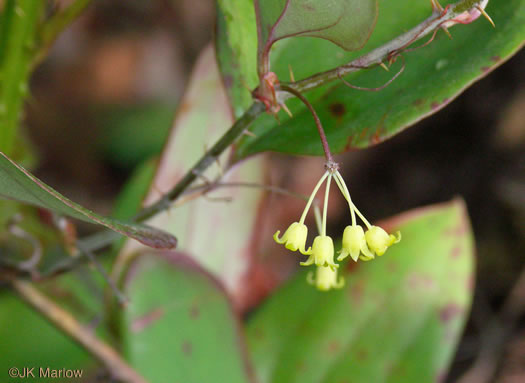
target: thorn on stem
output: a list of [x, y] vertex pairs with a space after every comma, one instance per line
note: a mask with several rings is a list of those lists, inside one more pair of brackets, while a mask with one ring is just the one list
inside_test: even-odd
[[219, 157], [216, 157], [215, 160], [216, 165], [217, 165], [219, 176], [221, 179], [224, 175], [224, 172], [222, 166], [220, 162]]
[[243, 135], [246, 135], [250, 137], [255, 137], [253, 138], [257, 137], [257, 135], [249, 130], [247, 129], [243, 131]]
[[213, 184], [213, 182], [201, 172], [199, 171], [193, 170], [192, 172], [198, 179], [202, 180], [202, 181], [205, 185], [209, 186]]
[[155, 191], [159, 196], [163, 196], [166, 194], [155, 184], [157, 183], [152, 183], [152, 187], [153, 191]]
[[447, 27], [443, 26], [441, 28], [446, 34], [449, 38], [450, 39], [452, 40], [452, 36]]
[[347, 81], [339, 74], [338, 75], [339, 79], [347, 86], [353, 89], [367, 91], [378, 91], [383, 89], [387, 86], [391, 84], [404, 70], [405, 68], [405, 64], [404, 60], [403, 56], [399, 56], [403, 59], [403, 64], [399, 71], [390, 79], [383, 85], [379, 87], [375, 88], [369, 88], [357, 86], [351, 84]]
[[386, 71], [389, 72], [389, 70], [388, 66], [381, 61], [379, 65]]
[[434, 12], [439, 12], [440, 14], [443, 10], [443, 8], [440, 4], [438, 0], [430, 0], [432, 8]]
[[252, 92], [252, 90], [248, 85], [243, 77], [240, 77], [240, 81], [242, 86], [243, 87], [250, 92]]
[[292, 69], [291, 64], [288, 64], [290, 78], [291, 82], [295, 82], [295, 79], [294, 74]]
[[204, 193], [203, 196], [205, 199], [211, 202], [220, 202], [231, 203], [233, 200], [233, 198], [229, 196], [221, 197], [212, 197], [208, 195], [206, 194], [208, 193]]
[[487, 14], [485, 10], [478, 5], [476, 7], [479, 12], [487, 19], [494, 28], [496, 27], [495, 24], [490, 16]]
[[291, 117], [293, 117], [293, 116], [291, 112], [288, 108], [284, 102], [282, 103], [280, 103], [280, 105], [285, 112]]

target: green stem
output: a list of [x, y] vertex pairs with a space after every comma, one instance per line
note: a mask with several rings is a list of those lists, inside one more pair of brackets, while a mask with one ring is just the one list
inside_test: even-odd
[[324, 174], [318, 182], [313, 191], [307, 203], [300, 219], [299, 223], [304, 224], [305, 219], [307, 214], [314, 199], [320, 187], [326, 178], [329, 174], [330, 173], [326, 172]]
[[[326, 84], [345, 76], [350, 73], [380, 65], [384, 61], [400, 53], [413, 43], [435, 31], [438, 28], [446, 21], [453, 19], [463, 12], [473, 9], [480, 4], [482, 0], [462, 0], [450, 6], [445, 13], [435, 12], [429, 17], [413, 28], [383, 45], [356, 59], [346, 64], [327, 71], [318, 73], [299, 81], [290, 83], [283, 83], [283, 85], [296, 91], [302, 93]], [[278, 92], [278, 101], [283, 102], [292, 95], [283, 90]]]
[[319, 207], [318, 205], [314, 205], [314, 213], [315, 221], [318, 233], [321, 233], [322, 229], [322, 219]]
[[[394, 54], [400, 53], [411, 44], [436, 30], [443, 22], [457, 17], [465, 8], [472, 9], [482, 1], [462, 0], [450, 6], [447, 12], [441, 13], [435, 13], [415, 27], [380, 47], [344, 65], [328, 71], [316, 74], [303, 80], [281, 85], [289, 88], [288, 92], [276, 86], [278, 101], [283, 102], [298, 92], [304, 92], [338, 79], [342, 76], [360, 70], [372, 67], [380, 64]], [[238, 138], [246, 128], [264, 109], [263, 105], [255, 102], [247, 111], [217, 143], [199, 161], [169, 193], [149, 207], [141, 211], [136, 217], [136, 221], [143, 221], [168, 208], [173, 201], [184, 192], [187, 187], [211, 164], [218, 155]], [[101, 232], [84, 240], [89, 244], [88, 249], [94, 250], [109, 244], [117, 237], [113, 232]], [[356, 212], [368, 227], [368, 222], [356, 207]], [[294, 94], [289, 90], [294, 89]]]
[[326, 231], [327, 215], [328, 203], [330, 187], [332, 176], [330, 172], [327, 182], [325, 192], [324, 204], [323, 208], [322, 227], [321, 236], [326, 236]]
[[358, 209], [354, 204], [353, 206], [354, 208], [356, 213], [361, 219], [364, 222], [368, 229], [370, 229], [372, 225], [369, 222], [364, 216]]
[[40, 45], [39, 49], [35, 55], [33, 62], [33, 66], [35, 66], [45, 58], [49, 49], [60, 34], [84, 11], [86, 7], [90, 4], [91, 0], [74, 0], [68, 7], [60, 11], [54, 15], [44, 24], [39, 32], [40, 38]]
[[27, 94], [27, 85], [30, 74], [30, 64], [32, 60], [34, 42], [38, 23], [44, 9], [45, 1], [23, 0], [8, 0], [4, 7], [0, 16], [0, 128], [0, 150], [10, 157], [13, 150], [24, 100]]
[[347, 201], [348, 203], [352, 221], [352, 226], [356, 226], [356, 219], [354, 209], [354, 205], [351, 199], [351, 197], [344, 181], [344, 180], [338, 171], [336, 171], [335, 176], [335, 181], [344, 197]]
[[134, 220], [139, 222], [147, 219], [166, 209], [205, 171], [222, 153], [226, 149], [238, 139], [248, 127], [265, 109], [264, 104], [256, 102], [250, 107], [216, 143], [205, 154], [192, 168], [188, 170], [184, 177], [169, 191], [161, 198], [151, 205], [142, 210], [135, 216]]
[[350, 195], [350, 194], [342, 176], [338, 173], [341, 181], [342, 180], [343, 181], [342, 184], [347, 195], [348, 195], [350, 203], [352, 204], [352, 208], [365, 224], [369, 230], [371, 228], [371, 224], [369, 222], [359, 210], [353, 202], [351, 202]]

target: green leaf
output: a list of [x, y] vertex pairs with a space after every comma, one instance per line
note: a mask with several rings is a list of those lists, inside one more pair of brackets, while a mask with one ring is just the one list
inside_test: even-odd
[[[407, 66], [402, 75], [383, 90], [376, 92], [368, 92], [351, 89], [340, 82], [335, 82], [306, 94], [318, 113], [324, 125], [332, 152], [341, 152], [351, 149], [368, 147], [394, 135], [423, 118], [443, 108], [475, 81], [481, 78], [508, 59], [522, 46], [525, 39], [525, 0], [493, 1], [486, 8], [496, 24], [496, 30], [482, 17], [470, 25], [458, 25], [451, 28], [452, 40], [440, 31], [431, 45], [403, 54]], [[278, 44], [272, 52], [272, 67], [282, 81], [287, 80], [290, 64], [297, 79], [343, 64], [385, 43], [421, 22], [431, 14], [430, 2], [415, 2], [407, 0], [393, 1], [382, 1], [377, 25], [364, 51], [359, 53], [344, 53], [322, 40], [310, 39], [287, 39]], [[284, 112], [279, 115], [281, 123], [277, 124], [273, 116], [265, 115], [254, 122], [252, 130], [256, 137], [245, 136], [238, 146], [238, 158], [269, 150], [293, 154], [322, 155], [322, 148], [311, 116], [297, 100], [290, 100], [288, 104], [294, 115], [290, 120]], [[402, 58], [387, 72], [380, 68], [359, 71], [344, 78], [352, 84], [365, 87], [377, 87], [387, 82], [401, 66]], [[418, 46], [427, 41], [428, 37], [414, 44]]]
[[390, 231], [401, 230], [403, 238], [401, 242], [391, 247], [385, 255], [371, 262], [350, 263], [341, 267], [346, 280], [346, 287], [328, 292], [319, 292], [307, 284], [303, 272], [267, 301], [248, 323], [247, 335], [259, 382], [286, 383], [321, 383], [351, 381], [356, 382], [433, 382], [443, 379], [459, 338], [471, 303], [474, 266], [472, 236], [464, 204], [457, 200], [450, 203], [412, 211], [391, 219], [381, 225]]
[[83, 370], [84, 375], [87, 375], [87, 367], [94, 365], [93, 359], [76, 343], [58, 330], [45, 319], [21, 301], [14, 294], [3, 291], [0, 295], [0, 341], [0, 352], [3, 356], [0, 360], [0, 368], [6, 376], [9, 369], [15, 367], [21, 370], [25, 367], [36, 367], [34, 372], [37, 377], [39, 367], [55, 369], [63, 368]]
[[123, 351], [131, 365], [150, 382], [161, 382], [165, 381], [191, 383], [202, 383], [225, 382], [232, 383], [249, 382], [249, 371], [243, 350], [239, 323], [225, 294], [219, 287], [218, 283], [179, 256], [169, 255], [165, 258], [145, 255], [139, 258], [132, 266], [125, 285], [125, 291], [130, 299], [130, 303], [123, 312]]
[[45, 5], [45, 1], [21, 0], [7, 0], [3, 6], [0, 15], [0, 150], [10, 155], [13, 151], [24, 99], [28, 91], [28, 83], [34, 51], [36, 32]]
[[[2, 357], [0, 361], [0, 368], [7, 373], [9, 368], [16, 367], [21, 370], [25, 367], [35, 367], [34, 373], [37, 378], [39, 367], [54, 369], [77, 369], [82, 370], [82, 376], [86, 381], [90, 381], [90, 377], [100, 373], [101, 365], [91, 354], [67, 335], [48, 321], [44, 316], [24, 302], [15, 292], [4, 289], [0, 291], [0, 350]], [[105, 342], [109, 342], [111, 337], [104, 321], [101, 321], [101, 314], [104, 309], [104, 289], [107, 285], [106, 281], [96, 269], [80, 265], [74, 270], [33, 284], [32, 286], [56, 303], [64, 310], [74, 316], [77, 321], [92, 331], [92, 334]], [[37, 379], [35, 381], [57, 381], [57, 379]], [[100, 259], [106, 267], [108, 259]]]
[[349, 51], [360, 49], [366, 42], [370, 36], [377, 18], [377, 0], [254, 0], [257, 21], [259, 38], [258, 45], [258, 59], [260, 63], [264, 56], [268, 55], [271, 47], [275, 42], [286, 37], [301, 36], [308, 36], [322, 38], [330, 41]]
[[[164, 213], [156, 215], [148, 223], [174, 234], [178, 239], [178, 249], [199, 262], [206, 270], [211, 272], [221, 280], [232, 294], [242, 293], [241, 286], [243, 277], [256, 250], [253, 242], [254, 232], [258, 229], [256, 225], [264, 195], [262, 189], [254, 187], [229, 187], [223, 186], [200, 197], [175, 206]], [[188, 89], [183, 100], [171, 133], [168, 139], [148, 195], [145, 200], [146, 206], [159, 198], [176, 184], [184, 173], [204, 154], [205, 148], [210, 146], [229, 128], [233, 121], [224, 89], [222, 84], [211, 46], [204, 50], [195, 66]], [[220, 183], [264, 184], [264, 159], [260, 157], [251, 159], [227, 171]], [[230, 153], [226, 152], [218, 160], [218, 164], [209, 168], [201, 179], [215, 180], [221, 173], [220, 165], [227, 163]], [[140, 245], [131, 241], [123, 248], [123, 254], [131, 255], [140, 249]]]
[[218, 0], [217, 13], [217, 21], [216, 46], [218, 63], [223, 77], [223, 82], [229, 97], [232, 101], [235, 117], [240, 117], [244, 111], [251, 105], [252, 99], [250, 89], [256, 88], [258, 81], [256, 66], [256, 26], [254, 9], [252, 0]]
[[[85, 380], [99, 364], [85, 349], [50, 323], [40, 314], [23, 301], [14, 293], [5, 289], [0, 292], [0, 355], [0, 369], [7, 375], [9, 368], [15, 367], [19, 369], [35, 367], [34, 373], [37, 378], [39, 368], [62, 369], [81, 369]], [[87, 325], [98, 317], [102, 308], [102, 303], [100, 297], [101, 290], [97, 290], [94, 286], [102, 288], [103, 284], [98, 277], [94, 283], [90, 278], [95, 272], [89, 275], [83, 269], [83, 273], [69, 273], [45, 282], [34, 285], [45, 295], [55, 299], [60, 299], [60, 306], [72, 314], [80, 322]], [[105, 329], [98, 325], [95, 332], [99, 335], [105, 336]], [[52, 381], [57, 379], [37, 379], [37, 381]]]
[[4, 153], [0, 152], [0, 197], [11, 199], [37, 206], [87, 222], [102, 225], [151, 247], [162, 248], [172, 248], [176, 246], [176, 238], [166, 232], [147, 226], [139, 224], [121, 222], [114, 219], [103, 217], [79, 205], [63, 196], [7, 157]]

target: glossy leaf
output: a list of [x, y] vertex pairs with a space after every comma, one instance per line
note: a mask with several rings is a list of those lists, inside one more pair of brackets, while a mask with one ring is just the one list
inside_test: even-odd
[[250, 89], [254, 89], [258, 82], [256, 67], [256, 39], [256, 26], [253, 0], [218, 0], [217, 13], [217, 21], [216, 46], [218, 61], [223, 78], [224, 85], [230, 99], [236, 118], [240, 117], [244, 111], [250, 106], [252, 99]]
[[123, 313], [123, 351], [130, 364], [150, 382], [162, 382], [166, 381], [191, 383], [212, 382], [229, 382], [233, 383], [250, 382], [248, 365], [245, 359], [238, 321], [224, 292], [215, 281], [192, 265], [172, 255], [165, 258], [145, 255], [140, 257], [133, 265], [125, 284], [125, 291], [131, 300]]
[[[257, 250], [253, 237], [264, 194], [260, 188], [238, 187], [223, 187], [185, 202], [185, 197], [181, 197], [182, 204], [156, 216], [148, 222], [156, 227], [160, 227], [177, 236], [179, 241], [178, 249], [192, 257], [205, 268], [217, 276], [226, 286], [231, 293], [237, 296], [243, 293], [239, 286], [248, 267], [251, 256]], [[197, 63], [191, 78], [189, 87], [183, 100], [154, 178], [144, 205], [152, 203], [173, 187], [187, 170], [202, 156], [206, 147], [214, 143], [230, 126], [233, 120], [228, 104], [227, 97], [221, 82], [213, 51], [210, 45], [202, 54]], [[228, 171], [220, 181], [224, 184], [237, 182], [262, 184], [264, 180], [264, 158], [253, 158]], [[230, 153], [224, 153], [215, 166], [211, 166], [202, 179], [213, 180], [219, 175], [221, 165], [227, 162]], [[140, 248], [140, 244], [129, 242], [123, 250], [123, 254], [133, 255]]]
[[[338, 81], [305, 94], [316, 109], [325, 127], [332, 152], [341, 152], [351, 149], [368, 147], [394, 135], [423, 118], [438, 111], [450, 102], [472, 83], [481, 78], [508, 59], [522, 46], [525, 39], [525, 0], [513, 0], [505, 1], [491, 0], [486, 9], [496, 23], [495, 30], [483, 17], [468, 25], [458, 25], [451, 28], [452, 40], [440, 31], [433, 42], [427, 46], [404, 54], [406, 68], [402, 75], [383, 90], [376, 92], [368, 92], [351, 89]], [[416, 2], [405, 0], [394, 2], [383, 0], [380, 4], [379, 18], [373, 34], [363, 51], [347, 53], [320, 39], [287, 39], [277, 44], [272, 52], [272, 68], [283, 82], [289, 79], [289, 65], [293, 70], [296, 80], [345, 63], [385, 43], [420, 23], [432, 13], [429, 2]], [[280, 113], [280, 125], [270, 115], [261, 116], [253, 125], [253, 131], [256, 137], [244, 137], [238, 147], [237, 157], [241, 158], [267, 150], [296, 154], [322, 155], [322, 148], [311, 116], [296, 99], [286, 102], [294, 115], [291, 119], [284, 113]], [[372, 69], [359, 71], [344, 78], [352, 84], [365, 87], [377, 87], [386, 83], [403, 64], [400, 57], [388, 73], [379, 67]], [[414, 44], [418, 46], [429, 40], [430, 36]]]
[[305, 272], [301, 273], [267, 301], [249, 322], [247, 334], [257, 376], [261, 383], [300, 383], [357, 382], [435, 382], [444, 378], [471, 304], [474, 272], [472, 235], [464, 205], [461, 201], [456, 200], [450, 203], [412, 211], [391, 219], [382, 225], [390, 231], [401, 230], [403, 237], [401, 242], [390, 248], [385, 255], [370, 262], [351, 263], [341, 266], [347, 285], [341, 290], [319, 292], [305, 282]]
[[301, 36], [308, 36], [321, 38], [331, 41], [346, 50], [356, 50], [361, 48], [369, 38], [375, 24], [377, 16], [377, 0], [254, 0], [258, 29], [258, 50], [259, 62], [263, 56], [268, 54], [271, 47], [275, 42], [286, 37]]
[[37, 206], [87, 222], [103, 225], [113, 230], [136, 240], [148, 246], [158, 248], [172, 248], [176, 246], [176, 238], [165, 232], [145, 225], [128, 223], [100, 216], [68, 199], [44, 183], [22, 167], [11, 160], [0, 151], [0, 197], [11, 199]]

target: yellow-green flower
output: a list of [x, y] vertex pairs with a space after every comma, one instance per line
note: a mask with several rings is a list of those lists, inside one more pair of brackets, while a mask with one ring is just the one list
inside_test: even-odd
[[297, 251], [298, 249], [301, 253], [305, 254], [305, 249], [308, 231], [307, 226], [303, 223], [293, 222], [288, 228], [285, 232], [281, 238], [279, 238], [280, 231], [276, 232], [273, 237], [276, 242], [280, 244], [284, 244], [286, 248], [292, 251]]
[[279, 238], [280, 231], [276, 232], [273, 237], [276, 242], [280, 244], [284, 244], [286, 248], [292, 251], [297, 251], [298, 249], [301, 253], [306, 254], [305, 249], [308, 229], [304, 223], [308, 212], [311, 206], [317, 192], [326, 178], [329, 177], [329, 173], [325, 172], [315, 187], [307, 203], [299, 221], [292, 223], [281, 238]]
[[317, 266], [315, 277], [314, 279], [313, 272], [310, 272], [307, 277], [307, 281], [318, 289], [322, 291], [327, 291], [331, 289], [341, 289], [344, 285], [344, 277], [338, 277], [336, 268], [335, 270], [330, 267], [321, 266]]
[[324, 235], [318, 235], [314, 240], [312, 247], [307, 250], [304, 254], [309, 255], [309, 257], [306, 262], [301, 262], [301, 265], [306, 266], [313, 264], [320, 266], [328, 266], [334, 270], [339, 266], [334, 263], [334, 247], [332, 238], [328, 236]]
[[[299, 250], [302, 254], [310, 256], [305, 262], [301, 262], [302, 266], [316, 265], [316, 271], [308, 274], [308, 282], [323, 291], [344, 287], [344, 279], [337, 274], [337, 269], [339, 265], [334, 262], [334, 246], [332, 238], [326, 234], [329, 193], [331, 181], [335, 182], [348, 203], [351, 216], [351, 224], [345, 228], [342, 240], [342, 248], [336, 260], [341, 261], [350, 255], [355, 262], [359, 259], [366, 261], [372, 260], [376, 255], [380, 256], [384, 254], [390, 245], [398, 242], [401, 238], [399, 233], [395, 236], [388, 233], [380, 227], [371, 225], [352, 201], [347, 187], [344, 180], [339, 172], [335, 163], [327, 163], [325, 173], [318, 182], [308, 200], [299, 221], [291, 224], [281, 238], [278, 230], [273, 237], [277, 243], [284, 244], [286, 248], [292, 251]], [[315, 237], [311, 247], [305, 250], [308, 230], [304, 222], [316, 195], [325, 180], [327, 181], [324, 196], [322, 218], [316, 209], [316, 219], [319, 235]], [[362, 226], [357, 224], [357, 217], [366, 225], [366, 233]]]
[[398, 231], [397, 235], [389, 234], [382, 228], [377, 226], [371, 226], [365, 234], [366, 241], [368, 245], [369, 249], [379, 256], [382, 256], [391, 245], [400, 241], [401, 237], [400, 233]]
[[[356, 262], [358, 255], [361, 260], [367, 261], [373, 259], [376, 255], [380, 256], [384, 254], [389, 246], [400, 241], [401, 237], [399, 231], [396, 236], [389, 234], [384, 230], [377, 226], [371, 225], [368, 221], [352, 201], [347, 187], [340, 173], [337, 170], [334, 177], [335, 181], [349, 205], [352, 221], [352, 226], [347, 226], [343, 234], [343, 247], [337, 260], [341, 260], [350, 254]], [[363, 229], [356, 224], [356, 214], [362, 220], [368, 229], [363, 236]]]
[[343, 235], [342, 244], [342, 248], [340, 254], [337, 259], [339, 261], [344, 260], [349, 254], [354, 261], [358, 260], [360, 254], [362, 253], [361, 259], [365, 259], [366, 260], [374, 258], [374, 254], [369, 251], [365, 237], [365, 233], [363, 229], [360, 225], [350, 225], [345, 228]]

